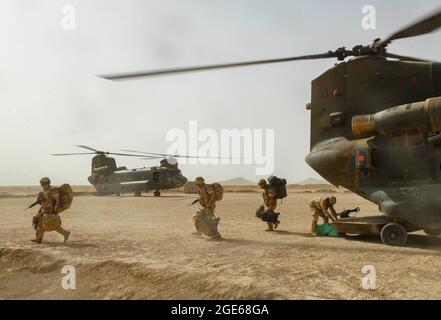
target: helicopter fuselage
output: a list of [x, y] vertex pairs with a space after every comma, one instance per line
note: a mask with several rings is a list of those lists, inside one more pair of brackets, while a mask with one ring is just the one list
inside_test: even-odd
[[357, 58], [337, 65], [320, 76], [312, 82], [312, 100], [308, 106], [311, 111], [311, 150], [305, 161], [324, 178], [335, 185], [344, 187], [377, 204], [380, 211], [421, 228], [441, 229], [441, 134], [441, 97], [441, 80], [441, 64], [428, 62], [415, 62], [393, 61], [382, 58], [369, 56]]
[[114, 159], [107, 156], [98, 155], [92, 159], [92, 173], [88, 178], [89, 182], [93, 185], [98, 193], [102, 195], [109, 194], [114, 194], [133, 193], [138, 194], [144, 192], [174, 189], [181, 187], [188, 181], [176, 166], [165, 167], [161, 166], [146, 168], [128, 169], [124, 167], [117, 167]]

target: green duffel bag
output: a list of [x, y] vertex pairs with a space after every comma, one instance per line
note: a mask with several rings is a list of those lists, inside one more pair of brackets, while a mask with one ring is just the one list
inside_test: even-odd
[[325, 223], [321, 225], [317, 225], [317, 234], [320, 236], [339, 237], [344, 236], [344, 234], [339, 232], [329, 223]]

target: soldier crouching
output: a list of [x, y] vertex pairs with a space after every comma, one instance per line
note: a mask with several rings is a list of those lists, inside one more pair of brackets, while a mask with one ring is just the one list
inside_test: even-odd
[[37, 214], [33, 219], [33, 224], [36, 231], [36, 238], [31, 240], [32, 241], [41, 244], [43, 239], [44, 233], [51, 231], [55, 231], [63, 235], [65, 243], [68, 239], [71, 232], [62, 228], [61, 224], [61, 219], [58, 214], [60, 206], [60, 196], [58, 190], [55, 188], [51, 187], [51, 183], [49, 178], [45, 177], [40, 180], [41, 186], [43, 190], [39, 197], [41, 206]]
[[321, 216], [325, 223], [329, 223], [329, 218], [332, 222], [336, 220], [337, 214], [334, 207], [337, 201], [333, 195], [332, 197], [327, 197], [312, 199], [309, 204], [310, 209], [312, 212], [312, 218], [311, 233], [313, 236], [317, 236], [317, 228], [318, 218]]

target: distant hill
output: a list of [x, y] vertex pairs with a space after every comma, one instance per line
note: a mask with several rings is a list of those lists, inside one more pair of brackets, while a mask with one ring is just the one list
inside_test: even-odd
[[[0, 186], [39, 186], [39, 182], [42, 176], [37, 175], [33, 175], [12, 171], [0, 171]], [[64, 183], [66, 180], [56, 176], [50, 176], [51, 179], [54, 185]]]
[[224, 185], [255, 185], [258, 183], [246, 179], [242, 177], [238, 177], [227, 180], [219, 182]]
[[3, 186], [13, 186], [34, 185], [39, 185], [39, 183], [40, 177], [28, 175], [23, 173], [14, 172], [10, 171], [12, 172], [0, 172], [0, 185]]
[[306, 185], [323, 184], [329, 184], [326, 180], [322, 179], [319, 179], [310, 177], [304, 180], [297, 183], [297, 184], [302, 185]]

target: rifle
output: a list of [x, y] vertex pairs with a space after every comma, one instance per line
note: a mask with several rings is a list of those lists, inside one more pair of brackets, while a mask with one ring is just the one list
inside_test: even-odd
[[42, 203], [43, 201], [43, 192], [40, 192], [37, 197], [36, 201], [33, 203], [28, 207], [23, 210], [26, 210], [31, 209], [33, 207], [37, 205]]
[[187, 206], [191, 206], [195, 204], [200, 200], [198, 199], [195, 200], [190, 204]]
[[340, 213], [339, 214], [340, 218], [350, 218], [350, 214], [352, 213], [359, 212], [361, 208], [357, 207], [353, 209], [348, 209], [344, 210]]

